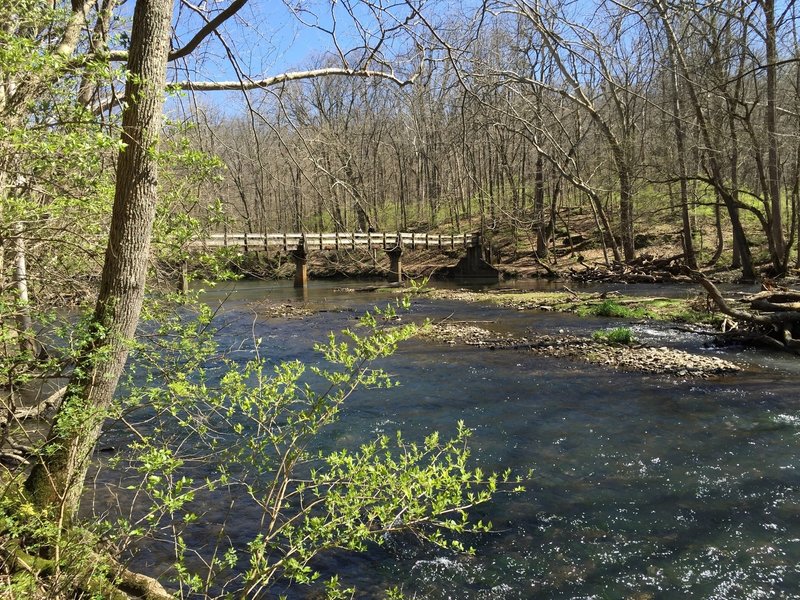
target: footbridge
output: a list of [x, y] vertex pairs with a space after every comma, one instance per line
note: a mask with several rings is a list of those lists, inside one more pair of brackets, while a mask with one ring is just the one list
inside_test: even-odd
[[433, 233], [398, 232], [338, 232], [334, 233], [230, 233], [212, 234], [209, 238], [194, 244], [205, 249], [225, 248], [232, 247], [244, 252], [283, 251], [292, 257], [296, 265], [294, 287], [305, 287], [308, 281], [307, 260], [309, 252], [335, 249], [342, 250], [363, 248], [384, 250], [390, 259], [390, 275], [393, 282], [402, 282], [402, 257], [404, 250], [429, 249], [464, 249], [466, 254], [456, 268], [457, 274], [465, 276], [497, 277], [499, 272], [484, 259], [484, 249], [481, 235], [476, 233], [441, 234]]

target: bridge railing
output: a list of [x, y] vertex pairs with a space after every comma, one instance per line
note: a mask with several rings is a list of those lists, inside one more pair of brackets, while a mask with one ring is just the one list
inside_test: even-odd
[[401, 246], [411, 249], [450, 249], [474, 247], [480, 245], [480, 235], [476, 233], [446, 234], [439, 234], [408, 232], [340, 232], [336, 233], [231, 233], [213, 234], [201, 243], [206, 248], [239, 247], [251, 251], [273, 248], [288, 252], [295, 249], [305, 239], [307, 250], [340, 249], [353, 249], [362, 247], [390, 249]]

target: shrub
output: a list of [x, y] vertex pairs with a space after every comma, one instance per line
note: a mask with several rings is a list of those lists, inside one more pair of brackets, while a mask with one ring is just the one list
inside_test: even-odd
[[596, 331], [593, 335], [593, 340], [610, 344], [618, 344], [629, 345], [636, 341], [630, 328], [621, 327], [605, 331]]

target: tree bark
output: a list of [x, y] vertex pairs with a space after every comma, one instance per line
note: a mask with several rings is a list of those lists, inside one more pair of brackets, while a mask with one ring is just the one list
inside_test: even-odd
[[678, 173], [680, 180], [680, 202], [682, 222], [682, 236], [686, 264], [692, 269], [697, 270], [697, 262], [694, 249], [693, 236], [689, 211], [689, 199], [687, 177], [687, 169], [685, 133], [680, 98], [680, 88], [677, 69], [675, 62], [673, 49], [670, 44], [670, 65], [671, 71], [670, 78], [672, 101], [674, 133], [675, 134], [678, 169]]
[[46, 443], [26, 482], [26, 489], [35, 505], [42, 509], [49, 509], [65, 526], [77, 512], [81, 492], [91, 456], [128, 355], [129, 343], [134, 335], [143, 302], [152, 228], [157, 200], [157, 150], [162, 122], [162, 113], [173, 4], [170, 0], [138, 0], [134, 11], [126, 88], [127, 106], [124, 110], [122, 140], [125, 145], [119, 156], [114, 206], [100, 289], [89, 332], [64, 399], [53, 423]]
[[778, 273], [783, 273], [786, 268], [787, 259], [786, 242], [783, 230], [781, 207], [780, 163], [777, 124], [777, 62], [775, 8], [775, 0], [763, 0], [762, 5], [765, 18], [766, 32], [765, 40], [766, 58], [766, 98], [767, 102], [766, 119], [766, 124], [768, 143], [768, 163], [767, 167], [768, 191], [770, 198], [770, 232], [774, 248], [773, 263]]
[[546, 231], [544, 204], [544, 163], [542, 153], [537, 153], [535, 168], [534, 197], [534, 215], [536, 231], [536, 254], [538, 258], [547, 258], [548, 254]]
[[36, 345], [32, 337], [33, 322], [30, 314], [26, 257], [25, 232], [21, 222], [13, 223], [15, 255], [15, 286], [19, 304], [17, 320], [18, 326], [19, 346], [21, 351], [35, 354]]

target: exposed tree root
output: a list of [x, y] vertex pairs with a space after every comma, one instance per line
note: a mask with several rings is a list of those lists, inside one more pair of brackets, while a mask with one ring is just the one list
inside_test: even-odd
[[546, 271], [548, 278], [558, 279], [562, 277], [562, 274], [552, 268], [539, 258], [539, 256], [534, 252], [532, 256], [535, 262]]
[[0, 463], [11, 465], [29, 465], [28, 457], [32, 454], [33, 450], [31, 447], [11, 441], [9, 441], [7, 447], [0, 451]]
[[[75, 582], [72, 591], [81, 591], [110, 600], [130, 600], [134, 598], [142, 600], [173, 600], [173, 596], [155, 579], [129, 570], [110, 557], [90, 551], [86, 562], [90, 567], [70, 576]], [[15, 573], [25, 573], [44, 584], [46, 579], [54, 575], [57, 571], [55, 561], [30, 554], [15, 541], [4, 537], [0, 542], [0, 554], [6, 570], [14, 577]], [[99, 565], [106, 565], [110, 568], [108, 575], [100, 575]]]

